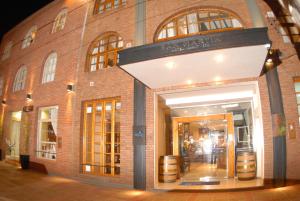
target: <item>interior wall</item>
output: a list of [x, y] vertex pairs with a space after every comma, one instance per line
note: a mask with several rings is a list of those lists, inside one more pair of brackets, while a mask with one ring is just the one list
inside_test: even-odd
[[160, 103], [158, 104], [157, 117], [157, 139], [159, 143], [159, 146], [157, 148], [157, 152], [159, 157], [165, 155], [166, 155], [166, 129], [165, 112], [162, 103]]

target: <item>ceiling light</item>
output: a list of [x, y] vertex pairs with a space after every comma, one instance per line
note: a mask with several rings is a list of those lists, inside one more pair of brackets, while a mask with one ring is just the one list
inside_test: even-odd
[[173, 69], [175, 67], [175, 63], [172, 61], [170, 61], [166, 63], [165, 66], [169, 69]]
[[234, 104], [229, 104], [220, 106], [224, 109], [227, 108], [232, 108], [237, 107], [240, 105], [236, 103]]
[[188, 80], [185, 82], [189, 85], [191, 85], [193, 83], [192, 80]]
[[215, 82], [217, 82], [221, 80], [221, 77], [220, 76], [216, 76], [214, 79]]
[[188, 103], [197, 103], [213, 101], [224, 100], [239, 99], [244, 98], [248, 98], [253, 97], [253, 91], [249, 90], [250, 91], [245, 91], [226, 93], [211, 94], [209, 95], [197, 96], [178, 98], [174, 98], [166, 99], [166, 105], [174, 105]]
[[224, 61], [224, 55], [223, 54], [219, 54], [215, 56], [214, 59], [217, 63], [220, 63]]

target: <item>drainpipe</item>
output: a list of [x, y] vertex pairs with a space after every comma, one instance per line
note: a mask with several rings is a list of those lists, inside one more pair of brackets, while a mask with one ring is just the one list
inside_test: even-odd
[[[273, 184], [278, 187], [285, 185], [286, 175], [286, 124], [281, 89], [278, 74], [277, 68], [278, 64], [274, 60], [273, 68], [269, 69], [265, 68], [266, 72], [266, 78], [268, 89], [272, 121], [273, 148]], [[247, 4], [251, 17], [253, 23], [253, 27], [266, 27], [263, 17], [259, 8], [257, 4], [256, 0], [245, 0]], [[273, 52], [278, 52], [277, 50], [273, 50]]]
[[[134, 158], [134, 189], [145, 190], [146, 188], [146, 89], [145, 85], [136, 79], [134, 79], [134, 115], [133, 136]], [[136, 4], [135, 8], [136, 12], [135, 21], [135, 46], [144, 45], [146, 40], [145, 33], [146, 21], [145, 23], [146, 15], [146, 0], [136, 0]]]

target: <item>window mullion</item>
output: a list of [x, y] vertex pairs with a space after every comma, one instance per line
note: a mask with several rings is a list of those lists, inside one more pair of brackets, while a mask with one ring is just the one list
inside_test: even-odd
[[[83, 134], [82, 138], [83, 148], [82, 155], [83, 153], [83, 164], [86, 164], [86, 150], [87, 138], [86, 140], [87, 136], [87, 105], [89, 104], [85, 103], [84, 104], [84, 115], [83, 119], [84, 117], [83, 122], [84, 122], [83, 129]], [[83, 167], [85, 167], [84, 165]]]
[[95, 136], [95, 122], [96, 106], [95, 101], [92, 105], [92, 125], [91, 132], [92, 130], [91, 135], [92, 133], [91, 138], [91, 155], [92, 153], [91, 160], [92, 165], [91, 169], [93, 173], [95, 170], [94, 166], [95, 164], [95, 153], [94, 155], [95, 147], [94, 149], [95, 145], [94, 146], [95, 140], [94, 141]]
[[106, 129], [105, 129], [106, 127], [105, 122], [106, 116], [105, 118], [106, 114], [105, 103], [104, 101], [101, 102], [102, 108], [102, 122], [101, 120], [102, 126], [100, 149], [101, 151], [100, 158], [101, 156], [100, 160], [100, 164], [101, 174], [104, 175], [105, 171], [105, 135]]
[[116, 174], [114, 173], [115, 167], [114, 158], [115, 154], [114, 150], [115, 150], [114, 142], [115, 136], [115, 107], [116, 101], [114, 100], [112, 101], [112, 105], [111, 112], [112, 110], [111, 116], [112, 114], [111, 119], [111, 175], [112, 175]]

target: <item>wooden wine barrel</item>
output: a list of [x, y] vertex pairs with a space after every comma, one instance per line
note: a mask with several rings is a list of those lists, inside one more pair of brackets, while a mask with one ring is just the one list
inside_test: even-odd
[[161, 156], [159, 160], [159, 181], [162, 182], [167, 183], [176, 182], [178, 172], [177, 171], [177, 167], [178, 165], [176, 156], [169, 155], [167, 156]]
[[256, 176], [256, 153], [254, 152], [239, 152], [237, 156], [237, 161], [236, 166], [238, 179], [241, 180], [250, 180], [255, 178]]

